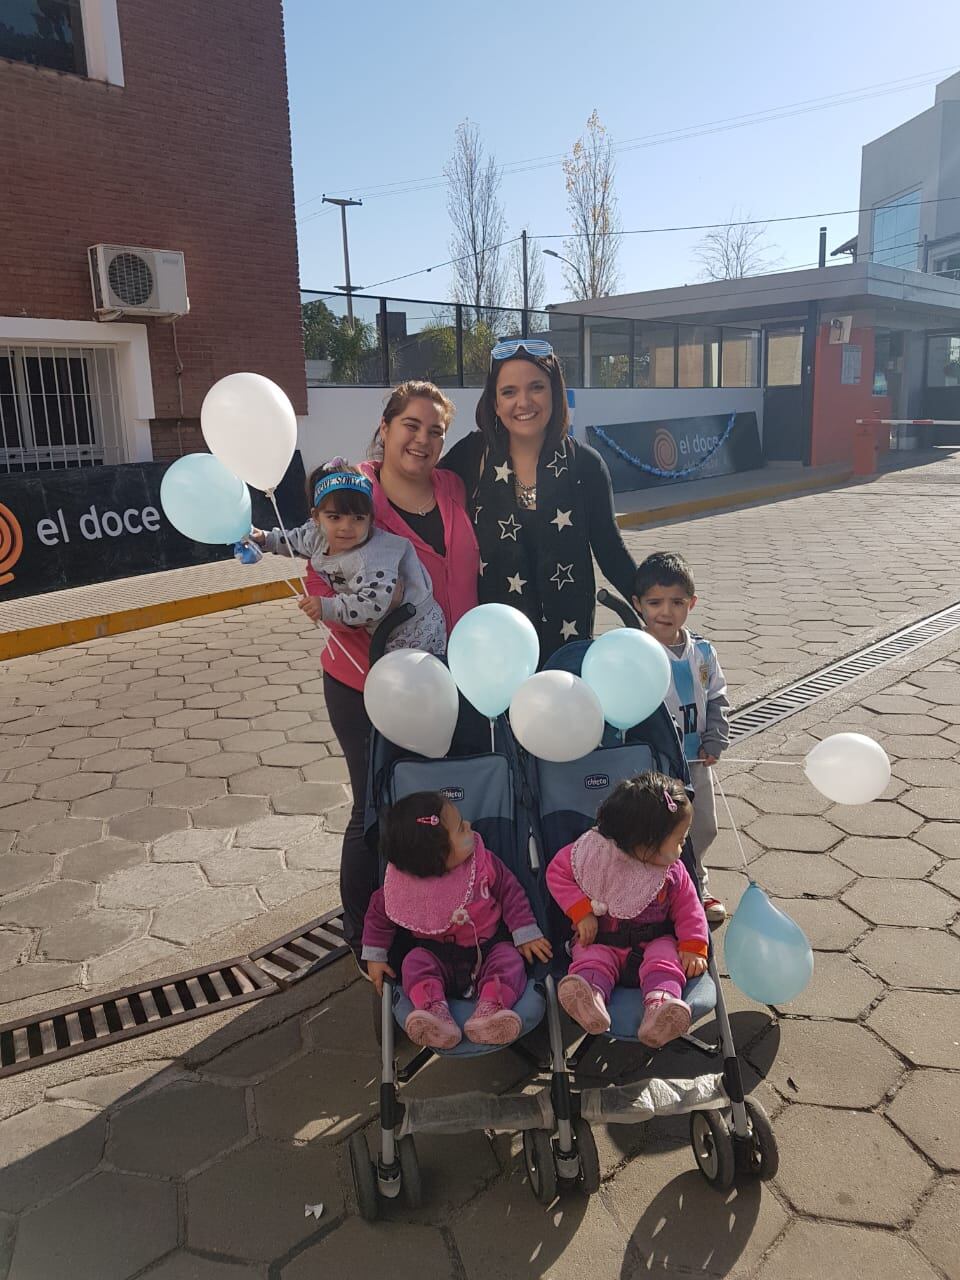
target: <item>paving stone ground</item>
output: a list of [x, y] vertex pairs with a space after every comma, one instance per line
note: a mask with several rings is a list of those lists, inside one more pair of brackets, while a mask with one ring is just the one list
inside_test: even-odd
[[[529, 1195], [515, 1139], [480, 1135], [419, 1141], [428, 1207], [415, 1213], [393, 1205], [375, 1228], [358, 1221], [347, 1171], [345, 1138], [375, 1115], [377, 1065], [368, 990], [343, 963], [277, 997], [4, 1081], [0, 1090], [0, 1280], [293, 1279], [320, 1274], [475, 1277], [728, 1276], [756, 1280], [814, 1277], [960, 1278], [960, 1157], [955, 1119], [960, 1101], [960, 809], [953, 802], [960, 769], [960, 639], [948, 636], [743, 744], [762, 765], [726, 763], [719, 773], [741, 831], [750, 871], [810, 935], [817, 966], [809, 991], [782, 1010], [754, 1005], [726, 982], [727, 1003], [749, 1079], [773, 1117], [782, 1157], [776, 1180], [717, 1196], [696, 1173], [683, 1119], [597, 1129], [604, 1184], [590, 1202], [572, 1195], [543, 1211]], [[138, 969], [159, 973], [242, 951], [308, 918], [316, 904], [335, 900], [335, 868], [346, 793], [318, 691], [314, 638], [280, 605], [268, 605], [8, 663], [0, 679], [0, 831], [7, 851], [0, 855], [0, 1016], [65, 1001], [78, 988], [115, 985]], [[695, 563], [706, 602], [731, 589], [737, 557], [765, 556], [779, 578], [744, 582], [737, 610], [753, 645], [767, 624], [764, 600], [818, 595], [830, 614], [832, 654], [781, 655], [781, 678], [857, 645], [866, 634], [960, 600], [960, 573], [941, 534], [955, 494], [949, 463], [940, 469], [631, 536], [637, 550], [680, 545]], [[799, 764], [810, 745], [841, 728], [871, 733], [892, 755], [894, 779], [882, 800], [865, 808], [830, 805], [806, 783]], [[531, 1085], [526, 1064], [510, 1051], [471, 1065], [433, 1064], [414, 1084], [419, 1094]], [[713, 849], [713, 884], [733, 907], [747, 880], [728, 824]], [[586, 1085], [630, 1073], [629, 1049], [619, 1049], [583, 1073]], [[894, 601], [872, 586], [872, 629], [857, 614], [873, 575], [896, 585]], [[739, 701], [768, 678], [757, 652], [739, 685]], [[699, 1061], [673, 1052], [659, 1061], [666, 1074], [694, 1074]], [[787, 552], [788, 541], [806, 539], [801, 565]], [[817, 558], [826, 539], [833, 571]]]

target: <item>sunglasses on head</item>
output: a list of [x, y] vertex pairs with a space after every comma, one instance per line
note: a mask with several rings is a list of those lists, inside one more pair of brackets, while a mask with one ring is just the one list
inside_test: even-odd
[[506, 360], [515, 355], [521, 349], [531, 356], [538, 358], [544, 358], [554, 356], [553, 346], [548, 341], [541, 339], [519, 338], [500, 341], [495, 344], [491, 351], [490, 363], [492, 369], [494, 362]]

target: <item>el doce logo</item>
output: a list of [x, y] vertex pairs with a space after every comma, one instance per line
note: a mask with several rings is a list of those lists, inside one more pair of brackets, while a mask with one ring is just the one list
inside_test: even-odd
[[656, 432], [653, 443], [653, 452], [655, 463], [661, 470], [671, 470], [675, 468], [678, 460], [677, 444], [672, 435], [663, 428]]
[[23, 548], [23, 539], [21, 527], [18, 520], [8, 507], [0, 503], [0, 587], [14, 579], [12, 569], [21, 556]]

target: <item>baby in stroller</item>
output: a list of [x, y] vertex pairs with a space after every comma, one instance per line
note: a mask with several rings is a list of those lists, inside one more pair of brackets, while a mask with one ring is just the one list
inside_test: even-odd
[[[382, 887], [373, 895], [364, 920], [362, 958], [379, 993], [385, 977], [396, 977], [388, 957], [399, 927], [408, 931], [417, 943], [404, 957], [401, 968], [402, 988], [413, 1006], [403, 1025], [411, 1042], [434, 1049], [452, 1049], [464, 1035], [475, 1044], [508, 1045], [521, 1033], [521, 1019], [513, 1009], [527, 985], [525, 962], [548, 960], [552, 954], [521, 884], [499, 858], [489, 850], [458, 809], [439, 792], [420, 791], [407, 796], [391, 806], [381, 830], [381, 850], [388, 863]], [[476, 1008], [461, 1030], [447, 1005], [447, 996], [477, 997]]]
[[546, 870], [547, 888], [575, 927], [569, 972], [558, 984], [558, 999], [569, 1015], [590, 1034], [606, 1033], [612, 1027], [607, 1005], [616, 985], [640, 987], [644, 997], [644, 1013], [636, 1037], [649, 1048], [658, 1048], [689, 1030], [692, 1012], [681, 996], [686, 981], [706, 971], [709, 946], [708, 926], [700, 897], [680, 857], [692, 821], [692, 807], [683, 783], [652, 770], [620, 782], [599, 807], [596, 826], [557, 852]]

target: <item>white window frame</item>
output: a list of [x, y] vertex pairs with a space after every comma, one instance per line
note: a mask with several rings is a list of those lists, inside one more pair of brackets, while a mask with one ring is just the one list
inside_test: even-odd
[[80, 0], [87, 70], [87, 78], [101, 81], [121, 87], [125, 84], [117, 5], [119, 0]]
[[115, 351], [122, 412], [121, 433], [124, 460], [128, 462], [144, 462], [153, 460], [150, 426], [155, 410], [147, 332], [145, 326], [133, 323], [113, 322], [107, 326], [96, 321], [76, 321], [0, 316], [0, 345], [52, 347], [112, 347]]

